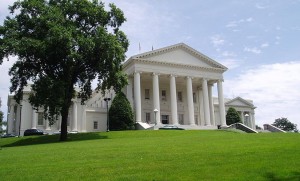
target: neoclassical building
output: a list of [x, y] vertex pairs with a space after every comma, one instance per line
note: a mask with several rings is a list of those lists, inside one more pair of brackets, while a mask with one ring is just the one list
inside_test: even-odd
[[[194, 49], [183, 43], [173, 45], [133, 56], [126, 61], [123, 66], [124, 71], [128, 76], [129, 84], [124, 88], [124, 92], [131, 104], [135, 113], [135, 120], [140, 129], [146, 129], [153, 126], [159, 127], [165, 124], [179, 125], [188, 129], [216, 129], [218, 125], [222, 126], [226, 126], [226, 110], [230, 107], [235, 107], [241, 116], [244, 124], [251, 128], [255, 128], [254, 110], [255, 108], [252, 101], [238, 97], [233, 99], [224, 99], [223, 92], [223, 74], [228, 68], [206, 56]], [[68, 120], [68, 130], [81, 132], [102, 131], [107, 131], [107, 106], [104, 98], [114, 98], [115, 93], [108, 90], [104, 97], [99, 93], [94, 93], [84, 106], [80, 104], [80, 100], [74, 99]], [[42, 111], [38, 111], [34, 110], [28, 101], [28, 96], [30, 92], [30, 86], [24, 89], [24, 99], [20, 105], [16, 104], [12, 96], [9, 96], [8, 103], [8, 132], [18, 134], [29, 128], [37, 128], [52, 133], [60, 130], [60, 120], [50, 127], [47, 121], [43, 119]], [[216, 91], [218, 96], [213, 98], [213, 91]]]

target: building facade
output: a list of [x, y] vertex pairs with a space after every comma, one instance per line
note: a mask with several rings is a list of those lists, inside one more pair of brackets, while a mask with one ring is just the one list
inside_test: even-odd
[[[199, 52], [183, 43], [178, 44], [159, 49], [133, 56], [126, 61], [123, 66], [124, 71], [128, 76], [129, 84], [123, 89], [134, 110], [136, 123], [145, 129], [154, 125], [160, 126], [166, 124], [180, 125], [193, 129], [200, 129], [205, 128], [216, 129], [218, 125], [222, 126], [226, 126], [226, 121], [225, 117], [226, 111], [229, 107], [235, 107], [241, 116], [244, 124], [251, 128], [255, 128], [254, 110], [255, 108], [252, 101], [243, 99], [239, 97], [232, 99], [224, 99], [223, 94], [223, 74], [227, 69], [226, 67]], [[80, 104], [80, 100], [73, 100], [73, 105], [69, 112], [68, 125], [68, 130], [81, 132], [104, 131], [107, 129], [107, 102], [103, 101], [105, 97], [113, 99], [115, 93], [112, 91], [108, 91], [104, 97], [99, 93], [94, 93], [84, 106]], [[28, 96], [30, 92], [30, 88], [24, 89], [24, 99], [20, 105], [16, 104], [11, 95], [8, 100], [8, 133], [22, 134], [25, 130], [31, 128], [37, 128], [52, 133], [60, 130], [60, 120], [50, 127], [47, 121], [43, 119], [42, 111], [40, 112], [33, 109], [28, 101]], [[218, 97], [214, 98], [212, 95], [216, 90]]]

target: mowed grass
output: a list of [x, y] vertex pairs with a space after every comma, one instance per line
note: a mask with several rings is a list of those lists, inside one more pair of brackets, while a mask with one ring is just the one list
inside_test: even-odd
[[216, 130], [212, 131], [172, 131], [133, 131], [90, 133], [69, 135], [69, 142], [57, 142], [59, 135], [39, 137], [10, 138], [0, 139], [0, 180], [117, 180], [211, 180], [300, 180], [300, 134], [278, 134], [272, 133], [248, 134]]

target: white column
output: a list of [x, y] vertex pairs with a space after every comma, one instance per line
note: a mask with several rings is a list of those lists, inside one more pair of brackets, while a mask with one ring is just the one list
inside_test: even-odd
[[223, 93], [222, 80], [218, 80], [217, 84], [218, 90], [219, 107], [220, 114], [221, 126], [228, 126], [226, 125], [225, 112], [225, 107]]
[[174, 75], [170, 75], [170, 87], [171, 103], [171, 107], [172, 123], [174, 124], [178, 124], [178, 120], [177, 103], [177, 99], [176, 92], [177, 94], [176, 87], [176, 82], [175, 77]]
[[14, 114], [14, 106], [12, 105], [10, 105], [10, 108], [8, 118], [8, 128], [7, 126], [8, 133], [12, 133], [13, 131], [13, 123], [15, 115]]
[[77, 131], [77, 103], [75, 102], [73, 102], [73, 120], [72, 127], [72, 131]]
[[133, 88], [132, 90], [133, 86], [132, 88], [133, 84], [133, 82], [131, 77], [129, 77], [128, 80], [128, 82], [126, 94], [127, 98], [131, 105], [132, 107], [133, 105], [133, 93], [132, 95], [133, 92]]
[[200, 120], [200, 125], [204, 125], [205, 123], [204, 110], [204, 106], [203, 93], [202, 89], [199, 88], [199, 106]]
[[159, 78], [157, 73], [153, 73], [153, 112], [156, 109], [159, 111], [155, 114], [154, 112], [154, 121], [156, 121], [156, 124], [161, 124], [160, 115], [160, 106], [159, 89]]
[[34, 109], [33, 108], [32, 115], [32, 127], [30, 128], [35, 129], [36, 129], [37, 122], [38, 116], [38, 114], [36, 110]]
[[82, 121], [81, 132], [86, 132], [86, 105], [84, 105], [83, 108]]
[[215, 125], [215, 120], [214, 111], [214, 107], [212, 94], [213, 84], [209, 84], [208, 89], [209, 102], [210, 112], [210, 121], [212, 125]]
[[210, 126], [211, 125], [210, 122], [210, 114], [209, 103], [208, 90], [207, 81], [204, 77], [202, 81], [203, 96], [204, 100], [203, 98], [204, 102], [204, 112], [205, 124], [206, 126]]
[[252, 120], [253, 128], [254, 129], [256, 129], [255, 117], [255, 113], [251, 113]]
[[136, 122], [142, 122], [141, 115], [141, 89], [140, 78], [140, 74], [139, 72], [135, 72], [134, 75], [134, 94], [135, 106], [135, 110]]
[[241, 119], [243, 124], [245, 124], [245, 120], [244, 111], [241, 111]]
[[188, 113], [189, 121], [190, 125], [195, 125], [194, 112], [193, 94], [192, 85], [192, 79], [191, 77], [187, 77], [187, 84], [186, 82], [187, 86], [187, 95], [188, 109]]
[[50, 120], [46, 119], [46, 130], [51, 130], [51, 127], [49, 125], [49, 121]]

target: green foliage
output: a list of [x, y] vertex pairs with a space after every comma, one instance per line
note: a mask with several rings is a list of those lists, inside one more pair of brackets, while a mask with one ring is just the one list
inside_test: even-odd
[[23, 87], [27, 85], [29, 81], [33, 82], [32, 89], [32, 93], [29, 99], [30, 103], [37, 109], [43, 107], [45, 115], [51, 124], [53, 124], [57, 115], [62, 115], [61, 129], [62, 129], [61, 140], [65, 140], [67, 133], [67, 120], [69, 107], [71, 106], [71, 101], [75, 96], [75, 91], [74, 86], [77, 85], [81, 91], [76, 95], [81, 99], [83, 104], [92, 94], [91, 82], [95, 79], [98, 79], [97, 90], [103, 91], [112, 87], [118, 92], [127, 82], [126, 76], [122, 71], [122, 66], [129, 43], [124, 33], [118, 29], [126, 20], [122, 11], [113, 4], [109, 4], [110, 10], [106, 10], [104, 3], [93, 0], [25, 0], [15, 2], [10, 8], [13, 17], [7, 17], [0, 29], [0, 65], [4, 58], [10, 55], [16, 55], [19, 59], [12, 67], [9, 73], [12, 77], [10, 91], [16, 93], [15, 97], [18, 103], [22, 98], [22, 93]]
[[114, 99], [111, 106], [109, 110], [109, 126], [110, 130], [129, 130], [134, 129], [134, 116], [132, 108], [129, 102], [126, 97], [126, 96], [123, 92], [119, 92]]
[[241, 118], [237, 111], [232, 107], [230, 107], [227, 112], [226, 117], [226, 124], [229, 125], [236, 123], [241, 123], [241, 121], [242, 123]]
[[[161, 181], [173, 181], [184, 180], [188, 181], [209, 180], [217, 181], [240, 180], [262, 181], [267, 180], [295, 180], [299, 181], [300, 153], [299, 134], [274, 134], [270, 133], [250, 134], [213, 130], [197, 131], [193, 130], [175, 131], [128, 131], [70, 134], [66, 144], [57, 143], [58, 135], [50, 135], [43, 137], [0, 138], [0, 161], [0, 180], [99, 180], [103, 181], [122, 180], [127, 181], [131, 180], [146, 181], [152, 180]], [[298, 178], [291, 179], [293, 176]]]
[[293, 131], [298, 132], [297, 127], [297, 125], [292, 123], [286, 118], [279, 118], [274, 120], [276, 121], [271, 125], [273, 125], [285, 131]]

